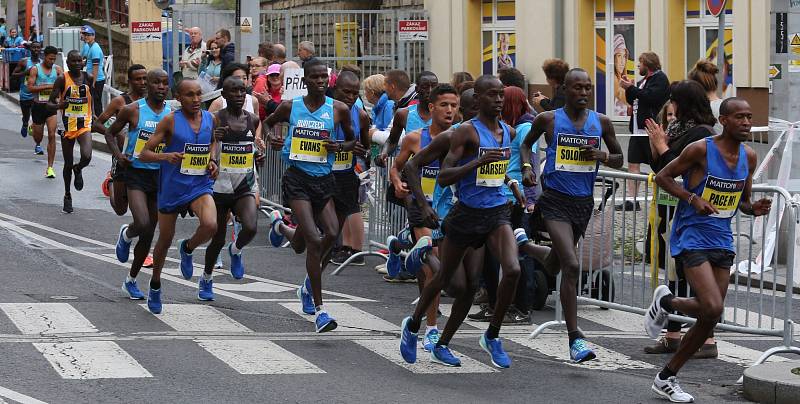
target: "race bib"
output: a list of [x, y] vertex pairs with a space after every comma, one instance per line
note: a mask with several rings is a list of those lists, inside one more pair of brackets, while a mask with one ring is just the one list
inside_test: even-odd
[[[140, 129], [137, 136], [136, 142], [134, 146], [134, 150], [133, 157], [138, 158], [144, 148], [146, 144], [149, 140], [153, 133], [154, 132], [148, 130]], [[161, 143], [157, 145], [154, 151], [156, 153], [161, 153], [166, 144]]]
[[350, 170], [353, 166], [353, 152], [351, 151], [347, 152], [343, 151], [335, 152], [335, 160], [333, 166], [333, 171], [341, 171]]
[[498, 187], [503, 186], [511, 153], [510, 147], [499, 148], [481, 147], [479, 149], [478, 158], [489, 151], [498, 150], [503, 151], [504, 159], [499, 161], [481, 166], [477, 168], [476, 179], [476, 186], [489, 187]]
[[737, 180], [723, 179], [708, 175], [701, 198], [707, 201], [719, 211], [719, 213], [709, 215], [710, 217], [721, 218], [730, 218], [734, 216], [738, 208], [742, 193], [745, 184], [745, 180]]
[[244, 143], [240, 144], [234, 143], [221, 143], [220, 166], [220, 171], [224, 173], [230, 173], [247, 174], [253, 172], [254, 168], [254, 163], [253, 159], [254, 153], [254, 148], [253, 143]]
[[68, 117], [87, 117], [89, 109], [88, 98], [84, 97], [75, 98], [73, 97], [67, 97], [66, 100], [68, 104], [63, 114]]
[[315, 163], [328, 163], [328, 152], [324, 145], [326, 141], [330, 137], [330, 133], [324, 129], [300, 127], [294, 127], [293, 129], [289, 159], [291, 160]]
[[181, 164], [180, 173], [187, 175], [207, 175], [207, 171], [210, 157], [210, 144], [194, 144], [186, 143], [184, 147], [184, 155]]
[[658, 205], [664, 206], [677, 207], [679, 199], [665, 191], [659, 188], [657, 192], [656, 201]]
[[559, 171], [576, 172], [595, 172], [597, 165], [596, 160], [586, 160], [581, 157], [580, 147], [589, 145], [599, 150], [601, 140], [597, 137], [572, 134], [559, 133], [557, 137], [555, 169]]
[[435, 191], [436, 183], [439, 172], [439, 167], [434, 167], [426, 166], [421, 169], [421, 184], [423, 193], [427, 201], [433, 201], [433, 196]]
[[38, 96], [38, 101], [42, 103], [48, 102], [50, 98], [51, 92], [52, 94], [52, 89], [47, 89], [49, 90], [45, 90], [39, 91]]

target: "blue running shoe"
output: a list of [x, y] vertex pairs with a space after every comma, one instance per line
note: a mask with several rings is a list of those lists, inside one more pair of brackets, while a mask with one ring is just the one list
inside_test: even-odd
[[36, 155], [43, 155], [44, 153], [43, 148], [40, 146], [42, 145], [35, 145], [35, 149], [34, 151]]
[[518, 228], [514, 230], [514, 235], [518, 246], [520, 246], [526, 244], [529, 240], [524, 228]]
[[137, 282], [134, 280], [130, 282], [126, 281], [125, 280], [122, 286], [122, 290], [129, 295], [130, 300], [144, 300], [144, 295], [138, 287]]
[[149, 291], [147, 305], [151, 313], [156, 314], [160, 314], [162, 310], [161, 293], [160, 289], [156, 290], [150, 289]]
[[423, 263], [422, 261], [424, 254], [432, 249], [432, 239], [428, 236], [422, 236], [406, 256], [405, 262], [406, 270], [412, 274], [416, 275], [421, 270]]
[[442, 364], [446, 366], [457, 367], [461, 367], [461, 360], [455, 357], [446, 345], [434, 345], [433, 349], [431, 352], [431, 361], [433, 362]]
[[206, 280], [204, 276], [201, 276], [198, 285], [198, 299], [202, 301], [214, 301], [213, 284], [213, 279]]
[[128, 261], [130, 253], [131, 242], [129, 241], [126, 242], [124, 239], [124, 235], [129, 225], [125, 224], [121, 226], [118, 236], [118, 239], [116, 245], [116, 256], [119, 262], [124, 263]]
[[316, 331], [318, 333], [328, 332], [336, 329], [338, 325], [334, 318], [331, 317], [327, 312], [321, 311], [317, 316], [315, 321]]
[[310, 280], [307, 275], [303, 284], [297, 290], [297, 295], [301, 302], [302, 310], [305, 314], [312, 315], [316, 312], [312, 294], [311, 289]]
[[185, 247], [188, 240], [183, 239], [178, 241], [178, 247], [180, 254], [181, 259], [180, 268], [182, 276], [187, 280], [191, 279], [193, 274], [193, 269], [192, 254], [186, 253], [185, 251]]
[[408, 363], [416, 363], [418, 333], [412, 333], [408, 328], [408, 324], [411, 320], [410, 316], [404, 319], [401, 324], [400, 353], [404, 360]]
[[427, 352], [431, 352], [433, 348], [438, 342], [440, 338], [440, 334], [438, 329], [433, 329], [428, 331], [425, 336], [423, 342], [423, 349]]
[[570, 356], [572, 360], [576, 363], [580, 363], [594, 359], [596, 356], [594, 352], [589, 348], [587, 343], [585, 339], [581, 338], [576, 338], [573, 342], [570, 347]]
[[239, 254], [233, 254], [232, 249], [233, 243], [229, 243], [228, 250], [230, 258], [230, 271], [233, 278], [238, 280], [243, 278], [245, 270], [242, 257], [242, 253], [240, 250]]
[[279, 224], [283, 222], [283, 218], [280, 212], [274, 209], [270, 214], [270, 222], [269, 241], [273, 247], [279, 247], [283, 244], [284, 236], [280, 233], [279, 228]]
[[23, 125], [21, 128], [20, 135], [21, 133], [22, 138], [26, 138], [28, 135], [28, 129], [29, 129], [27, 125]]
[[500, 338], [491, 339], [487, 338], [485, 332], [480, 339], [480, 345], [486, 352], [490, 354], [492, 364], [499, 368], [509, 368], [511, 364], [511, 360], [504, 350], [503, 350]]
[[402, 269], [401, 258], [399, 254], [401, 250], [400, 241], [396, 236], [390, 235], [387, 239], [387, 244], [389, 252], [386, 267], [389, 277], [395, 278]]

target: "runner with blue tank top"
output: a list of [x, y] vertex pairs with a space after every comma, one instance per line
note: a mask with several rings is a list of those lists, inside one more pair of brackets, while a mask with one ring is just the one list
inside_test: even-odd
[[[432, 231], [440, 226], [432, 206], [440, 165], [438, 159], [418, 168], [417, 177], [420, 181], [421, 195], [411, 193], [407, 184], [401, 175], [407, 162], [428, 145], [443, 132], [450, 128], [458, 108], [458, 98], [456, 90], [450, 84], [440, 84], [431, 91], [428, 109], [431, 114], [432, 122], [430, 126], [407, 133], [401, 145], [400, 151], [390, 170], [390, 180], [395, 190], [395, 195], [406, 202], [407, 219], [416, 248], [432, 245]], [[438, 341], [440, 333], [437, 326], [438, 296], [427, 309], [426, 320], [426, 329], [423, 347], [426, 352], [430, 352]], [[408, 254], [405, 267], [410, 274], [418, 276], [418, 285], [421, 294], [426, 284], [432, 280], [434, 272], [430, 266], [422, 264], [420, 260], [410, 259]], [[438, 248], [434, 247], [431, 255], [437, 256]], [[388, 274], [383, 278], [388, 281], [392, 281]], [[388, 244], [394, 244], [391, 239]], [[387, 273], [389, 267], [387, 262]]]
[[[577, 286], [580, 269], [575, 249], [578, 240], [583, 236], [594, 208], [593, 192], [599, 161], [614, 169], [622, 166], [622, 151], [617, 141], [611, 120], [605, 116], [588, 109], [593, 90], [591, 79], [586, 71], [577, 68], [569, 71], [565, 78], [566, 104], [564, 108], [539, 114], [536, 118], [520, 149], [524, 186], [534, 186], [536, 181], [532, 168], [531, 148], [543, 133], [547, 144], [545, 167], [542, 174], [543, 192], [537, 204], [537, 209], [540, 213], [548, 233], [561, 270], [560, 297], [569, 338], [570, 358], [578, 363], [594, 359], [596, 354], [589, 348], [584, 336], [577, 326]], [[605, 142], [608, 151], [601, 150], [601, 142]]]
[[430, 112], [428, 107], [430, 100], [430, 96], [432, 89], [438, 85], [438, 77], [432, 72], [424, 71], [419, 74], [416, 86], [417, 98], [418, 102], [407, 107], [397, 109], [392, 120], [392, 126], [388, 138], [384, 144], [381, 152], [376, 159], [376, 163], [382, 167], [386, 164], [388, 156], [396, 155], [396, 150], [398, 145], [401, 141], [403, 135], [420, 129], [431, 124]]
[[[209, 241], [217, 231], [217, 215], [213, 196], [213, 184], [218, 172], [217, 148], [213, 132], [218, 125], [213, 115], [201, 109], [202, 101], [202, 88], [196, 80], [186, 79], [177, 84], [177, 96], [182, 108], [166, 115], [158, 124], [155, 131], [143, 147], [139, 160], [144, 163], [160, 163], [157, 199], [159, 234], [153, 253], [153, 266], [148, 297], [148, 309], [155, 314], [160, 313], [162, 308], [160, 276], [168, 250], [172, 243], [178, 214], [190, 212], [199, 219], [197, 229], [191, 238], [178, 241], [181, 275], [187, 280], [191, 279], [193, 274], [192, 254], [195, 248]], [[201, 276], [198, 285], [198, 298], [203, 299], [207, 280]]]
[[[362, 266], [366, 264], [363, 255], [356, 255], [360, 253], [364, 243], [364, 225], [359, 202], [361, 181], [356, 171], [357, 160], [356, 155], [364, 155], [366, 151], [359, 148], [359, 152], [347, 151], [336, 152], [332, 170], [335, 178], [336, 188], [333, 199], [342, 238], [342, 246], [337, 250], [332, 250], [330, 257], [330, 262], [337, 265], [341, 265], [356, 254], [348, 264]], [[349, 107], [354, 135], [358, 137], [357, 147], [361, 148], [361, 144], [369, 145], [369, 118], [359, 99], [360, 81], [357, 75], [350, 71], [342, 71], [338, 77], [334, 91], [335, 99], [342, 102]], [[339, 127], [335, 133], [337, 142], [345, 142], [344, 132]], [[328, 260], [323, 260], [323, 266], [327, 265]]]
[[44, 59], [29, 70], [27, 78], [27, 88], [33, 98], [32, 116], [33, 126], [32, 135], [39, 151], [44, 135], [44, 127], [46, 123], [48, 134], [47, 159], [48, 164], [45, 176], [49, 178], [56, 178], [53, 168], [56, 152], [56, 140], [57, 120], [55, 111], [51, 111], [47, 106], [56, 78], [63, 76], [63, 70], [54, 64], [59, 50], [51, 45], [44, 49]]
[[262, 160], [265, 146], [261, 134], [261, 123], [257, 115], [244, 109], [246, 104], [246, 91], [245, 82], [237, 77], [230, 76], [223, 81], [222, 96], [226, 103], [226, 107], [215, 114], [218, 126], [215, 132], [219, 157], [219, 173], [214, 184], [214, 199], [216, 206], [217, 231], [206, 249], [204, 273], [200, 285], [198, 296], [200, 300], [214, 300], [212, 274], [226, 240], [228, 218], [230, 213], [234, 214], [240, 227], [235, 234], [235, 238], [226, 248], [230, 261], [230, 274], [235, 279], [243, 279], [245, 269], [242, 254], [243, 248], [251, 242], [257, 231], [258, 209], [255, 200], [259, 198], [255, 170], [256, 159]]
[[[469, 279], [473, 275], [460, 270], [461, 261], [469, 248], [477, 248], [485, 244], [498, 255], [503, 273], [493, 317], [488, 329], [480, 338], [479, 344], [490, 356], [492, 364], [504, 369], [510, 366], [510, 359], [503, 349], [498, 334], [506, 311], [511, 301], [520, 272], [516, 245], [509, 220], [509, 205], [502, 188], [507, 181], [506, 173], [514, 130], [499, 120], [503, 102], [503, 85], [495, 76], [483, 75], [477, 81], [474, 87], [480, 110], [478, 116], [458, 127], [452, 135], [448, 154], [442, 164], [437, 181], [442, 186], [458, 183], [458, 201], [445, 219], [443, 225], [444, 238], [439, 246], [440, 270], [426, 286], [417, 304], [414, 314], [403, 321], [401, 328], [400, 353], [408, 363], [416, 362], [417, 334], [424, 314], [441, 290], [450, 285], [456, 297], [451, 318], [442, 336], [433, 349], [432, 356], [438, 362], [451, 366], [460, 366], [460, 360], [448, 349], [449, 339], [467, 315], [475, 290], [455, 290], [450, 280], [456, 277], [455, 285], [477, 285], [477, 279]], [[428, 245], [418, 245], [409, 252], [410, 260], [423, 260], [432, 247]]]
[[[118, 233], [115, 251], [118, 260], [123, 263], [128, 261], [133, 240], [137, 239], [130, 270], [122, 286], [122, 290], [131, 299], [137, 300], [144, 299], [144, 295], [138, 287], [136, 278], [149, 253], [158, 219], [157, 195], [159, 190], [159, 175], [160, 165], [156, 162], [142, 162], [140, 158], [145, 146], [156, 130], [158, 123], [172, 112], [165, 101], [169, 87], [169, 81], [167, 73], [161, 69], [154, 69], [146, 74], [146, 98], [141, 98], [121, 109], [112, 125], [107, 129], [102, 125], [95, 125], [96, 131], [105, 135], [116, 161], [123, 169], [119, 171], [124, 174], [118, 181], [126, 187], [124, 194], [133, 219], [131, 223], [122, 225]], [[128, 130], [123, 150], [119, 150], [115, 134], [121, 133], [126, 127]], [[160, 153], [163, 143], [155, 151]]]
[[[322, 261], [330, 252], [340, 231], [332, 198], [337, 188], [332, 170], [336, 152], [354, 151], [356, 141], [351, 122], [351, 110], [343, 103], [325, 96], [329, 78], [327, 66], [319, 60], [314, 59], [304, 63], [304, 81], [309, 95], [282, 102], [273, 114], [264, 121], [271, 146], [276, 150], [281, 150], [284, 163], [289, 166], [282, 178], [282, 189], [284, 205], [291, 207], [293, 221], [298, 224], [295, 230], [284, 223], [281, 213], [276, 210], [271, 213], [270, 241], [276, 248], [282, 244], [284, 237], [289, 239], [293, 249], [299, 254], [306, 250], [306, 278], [297, 291], [304, 314], [316, 314], [315, 326], [318, 333], [330, 331], [337, 327], [336, 321], [327, 313], [322, 300]], [[289, 122], [288, 135], [285, 140], [274, 127], [281, 122]], [[337, 126], [344, 132], [345, 142], [338, 142], [334, 139]]]
[[[31, 116], [31, 112], [33, 105], [33, 96], [29, 91], [27, 86], [28, 82], [28, 73], [31, 68], [40, 62], [40, 53], [42, 49], [42, 44], [38, 42], [34, 42], [29, 45], [30, 56], [22, 59], [17, 63], [10, 75], [13, 78], [20, 79], [19, 102], [22, 114], [22, 125], [20, 133], [23, 138], [27, 137], [29, 132], [29, 123]], [[35, 148], [35, 154], [45, 154], [38, 142]]]
[[[679, 370], [704, 343], [723, 314], [724, 302], [729, 283], [730, 269], [734, 262], [736, 248], [731, 228], [732, 219], [738, 211], [753, 216], [765, 215], [771, 210], [771, 200], [765, 198], [751, 203], [752, 174], [757, 166], [757, 154], [743, 142], [750, 140], [753, 114], [749, 104], [743, 98], [733, 97], [722, 101], [719, 120], [723, 127], [722, 134], [696, 141], [685, 148], [678, 157], [657, 173], [656, 182], [662, 189], [680, 200], [673, 221], [670, 249], [677, 267], [682, 269], [695, 297], [675, 297], [664, 284], [655, 289], [652, 302], [645, 316], [645, 328], [649, 337], [655, 339], [666, 324], [670, 312], [677, 311], [695, 317], [697, 321], [684, 336], [678, 349], [667, 364], [656, 376], [651, 387], [654, 392], [675, 402], [693, 402], [693, 397], [681, 389], [676, 377]], [[683, 185], [675, 181], [676, 176], [683, 176]]]

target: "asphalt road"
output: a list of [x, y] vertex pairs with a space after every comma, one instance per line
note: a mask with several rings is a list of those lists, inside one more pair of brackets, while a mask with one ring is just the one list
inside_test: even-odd
[[[45, 157], [33, 155], [33, 141], [19, 136], [19, 109], [2, 99], [0, 109], [0, 403], [149, 402], [404, 402], [425, 400], [445, 403], [662, 402], [649, 390], [652, 378], [668, 357], [645, 355], [641, 348], [650, 342], [644, 335], [640, 316], [582, 306], [580, 324], [597, 350], [599, 359], [580, 366], [569, 363], [566, 335], [556, 328], [533, 340], [528, 337], [534, 326], [504, 327], [502, 334], [513, 363], [511, 369], [495, 370], [477, 342], [485, 324], [467, 323], [451, 344], [466, 364], [460, 370], [429, 364], [425, 355], [414, 366], [403, 363], [397, 350], [399, 322], [411, 311], [417, 285], [384, 283], [373, 268], [379, 259], [370, 258], [366, 267], [350, 267], [339, 276], [324, 275], [327, 306], [340, 325], [336, 333], [314, 334], [311, 318], [300, 314], [294, 287], [304, 279], [303, 258], [290, 250], [266, 247], [266, 221], [262, 216], [256, 241], [245, 249], [246, 279], [236, 282], [224, 270], [215, 276], [216, 302], [201, 302], [196, 299], [196, 280], [185, 281], [178, 275], [176, 250], [172, 249], [163, 282], [164, 313], [152, 316], [140, 302], [127, 299], [119, 289], [128, 267], [115, 261], [113, 246], [119, 226], [131, 218], [115, 216], [99, 187], [111, 162], [109, 155], [95, 151], [91, 165], [83, 172], [86, 183], [83, 192], [73, 192], [74, 214], [61, 214], [62, 179], [44, 179]], [[773, 338], [721, 333], [721, 359], [691, 361], [680, 374], [683, 386], [701, 402], [742, 402], [738, 380], [745, 364], [779, 341]], [[179, 220], [176, 238], [191, 234], [195, 219]], [[537, 324], [553, 319], [554, 309], [550, 307], [533, 315]], [[138, 282], [145, 291], [150, 276], [144, 271]], [[201, 264], [204, 251], [199, 249], [194, 261]], [[62, 168], [59, 146], [56, 171]]]

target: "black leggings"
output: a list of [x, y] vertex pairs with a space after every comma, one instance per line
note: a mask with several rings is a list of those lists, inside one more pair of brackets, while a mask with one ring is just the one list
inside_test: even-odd
[[29, 124], [29, 122], [33, 105], [33, 100], [21, 100], [19, 102], [22, 114], [22, 122], [24, 127], [27, 127]]
[[[499, 277], [500, 265], [491, 252], [487, 251], [484, 255], [482, 277], [487, 293], [489, 306], [493, 308], [495, 304], [499, 282]], [[526, 265], [520, 265], [521, 272], [517, 286], [513, 303], [516, 308], [524, 312], [530, 310], [532, 300], [531, 291], [533, 287], [533, 267]], [[527, 227], [528, 219], [529, 214], [525, 213], [523, 208], [515, 205], [512, 209], [510, 218], [512, 227], [514, 229]]]
[[102, 101], [102, 97], [105, 81], [96, 80], [94, 87], [91, 90], [92, 94], [93, 106], [93, 112], [97, 117], [101, 114], [103, 110]]
[[[73, 173], [73, 169], [80, 170], [88, 166], [91, 160], [92, 152], [91, 133], [88, 132], [75, 139], [69, 139], [64, 136], [61, 137], [61, 142], [64, 161], [64, 165], [62, 173], [65, 187], [65, 195], [71, 195], [71, 182]], [[80, 160], [78, 164], [74, 164], [73, 150], [76, 140], [80, 148]]]

